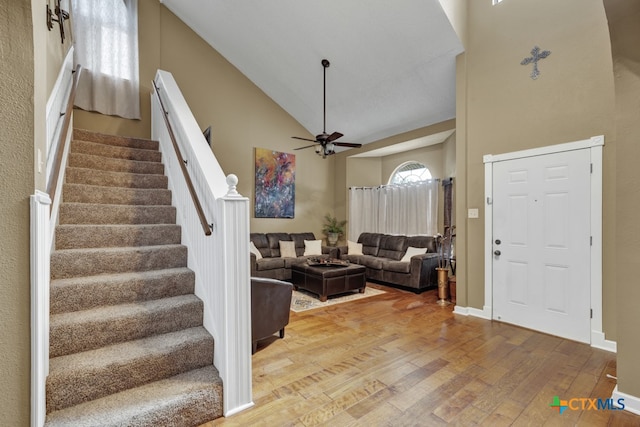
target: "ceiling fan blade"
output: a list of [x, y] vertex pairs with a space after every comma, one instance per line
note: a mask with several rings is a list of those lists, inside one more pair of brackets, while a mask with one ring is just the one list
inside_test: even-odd
[[363, 145], [362, 144], [356, 143], [338, 142], [337, 142], [333, 145], [345, 147], [359, 148]]
[[305, 138], [293, 136], [293, 137], [291, 138], [296, 139], [307, 141], [316, 142], [316, 140], [312, 139]]
[[339, 132], [333, 132], [327, 139], [326, 141], [329, 142], [331, 142], [337, 139], [338, 139], [343, 136], [343, 134]]
[[307, 148], [313, 147], [317, 144], [311, 144], [313, 145], [309, 145], [302, 147], [294, 148], [294, 150], [299, 150]]

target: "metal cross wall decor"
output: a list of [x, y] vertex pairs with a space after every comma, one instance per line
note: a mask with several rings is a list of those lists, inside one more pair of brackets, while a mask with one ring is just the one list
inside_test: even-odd
[[538, 67], [538, 61], [547, 57], [552, 53], [547, 50], [541, 52], [539, 46], [535, 46], [531, 51], [531, 57], [526, 58], [521, 61], [521, 65], [527, 65], [533, 62], [533, 69], [530, 76], [533, 80], [537, 79], [540, 74]]

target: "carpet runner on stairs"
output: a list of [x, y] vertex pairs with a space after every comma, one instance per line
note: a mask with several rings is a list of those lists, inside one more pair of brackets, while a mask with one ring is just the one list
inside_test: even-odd
[[214, 341], [202, 325], [203, 304], [194, 294], [195, 275], [187, 267], [187, 248], [181, 245], [181, 232], [171, 200], [157, 142], [147, 140], [104, 135], [75, 129], [70, 151], [56, 235], [55, 248], [51, 255], [50, 371], [47, 381], [47, 426], [196, 426], [222, 416], [222, 383], [213, 363]]

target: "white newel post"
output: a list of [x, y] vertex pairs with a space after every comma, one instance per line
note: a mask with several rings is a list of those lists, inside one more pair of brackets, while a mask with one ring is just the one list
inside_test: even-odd
[[49, 371], [49, 295], [50, 273], [50, 250], [51, 246], [49, 229], [51, 198], [45, 193], [37, 191], [30, 198], [30, 245], [31, 295], [31, 427], [40, 427], [44, 425], [46, 415], [45, 394], [46, 379]]
[[223, 405], [224, 415], [229, 416], [252, 406], [251, 331], [251, 306], [249, 238], [249, 200], [237, 193], [236, 188], [238, 180], [235, 175], [228, 175], [227, 179], [228, 191], [226, 195], [216, 200], [216, 222], [214, 226], [214, 238], [219, 242], [216, 246], [221, 252], [216, 255], [216, 283], [223, 288], [215, 295], [220, 299], [216, 305], [221, 312], [214, 314], [219, 322], [221, 343], [217, 343], [214, 355], [215, 363], [220, 372], [225, 392]]

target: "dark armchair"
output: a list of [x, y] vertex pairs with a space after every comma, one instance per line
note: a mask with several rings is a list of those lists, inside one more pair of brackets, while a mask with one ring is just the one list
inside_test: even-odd
[[284, 338], [284, 328], [289, 322], [289, 317], [293, 286], [291, 283], [286, 282], [274, 279], [253, 277], [251, 279], [251, 301], [252, 323], [252, 354], [256, 352], [258, 341], [272, 336], [275, 332], [279, 332], [280, 338]]

